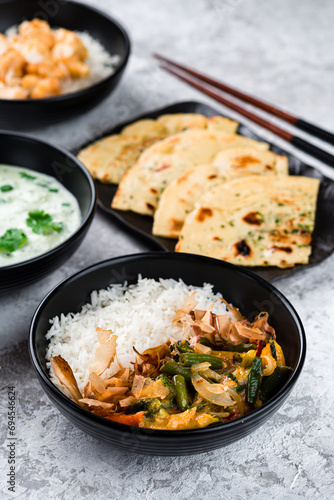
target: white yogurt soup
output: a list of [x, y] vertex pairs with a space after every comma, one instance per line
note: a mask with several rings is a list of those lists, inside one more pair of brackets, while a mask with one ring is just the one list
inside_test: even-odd
[[81, 212], [76, 198], [59, 182], [53, 177], [25, 168], [0, 164], [0, 267], [6, 266], [25, 261], [42, 254], [57, 246], [74, 233], [81, 223]]

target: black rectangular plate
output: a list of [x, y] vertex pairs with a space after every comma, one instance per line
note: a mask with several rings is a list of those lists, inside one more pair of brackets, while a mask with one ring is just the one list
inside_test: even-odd
[[[274, 266], [249, 268], [254, 273], [269, 281], [282, 277], [314, 265], [328, 257], [334, 251], [334, 181], [324, 176], [316, 169], [306, 165], [300, 160], [277, 146], [270, 144], [270, 149], [276, 153], [287, 156], [289, 161], [289, 169], [290, 175], [300, 175], [318, 178], [321, 182], [317, 205], [316, 220], [312, 243], [312, 252], [308, 264], [282, 269]], [[106, 184], [96, 181], [98, 204], [99, 208], [119, 222], [126, 228], [146, 241], [152, 250], [164, 250], [173, 252], [176, 244], [177, 240], [152, 235], [153, 218], [128, 211], [120, 211], [111, 208], [111, 202], [117, 189], [117, 185]], [[215, 115], [221, 115], [221, 112], [203, 103], [191, 101], [189, 102], [181, 102], [146, 113], [106, 131], [101, 135], [95, 138], [88, 143], [83, 144], [73, 152], [76, 154], [83, 148], [103, 137], [118, 133], [126, 126], [140, 119], [149, 118], [156, 118], [162, 114], [177, 113], [199, 113], [209, 117]], [[262, 141], [264, 140], [241, 122], [237, 132], [243, 136]]]

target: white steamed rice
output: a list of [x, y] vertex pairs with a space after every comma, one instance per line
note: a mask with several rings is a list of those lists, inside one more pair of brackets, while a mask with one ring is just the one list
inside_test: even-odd
[[91, 86], [113, 74], [120, 60], [120, 55], [112, 55], [103, 47], [99, 41], [95, 39], [87, 32], [75, 32], [84, 44], [89, 53], [88, 57], [85, 61], [91, 69], [88, 78], [84, 78], [74, 79], [70, 78], [63, 81], [62, 86], [62, 93], [64, 94], [78, 91]]
[[[50, 360], [53, 356], [60, 355], [70, 364], [81, 391], [88, 381], [89, 367], [98, 343], [96, 332], [96, 328], [110, 329], [118, 336], [117, 343], [117, 357], [124, 367], [131, 367], [131, 361], [135, 361], [136, 357], [132, 348], [134, 346], [140, 353], [148, 348], [157, 346], [169, 339], [182, 340], [182, 328], [173, 322], [176, 312], [184, 302], [186, 295], [195, 290], [199, 309], [206, 309], [222, 295], [213, 293], [211, 284], [206, 284], [201, 288], [186, 285], [184, 282], [171, 279], [162, 279], [158, 281], [139, 277], [136, 285], [112, 285], [107, 289], [91, 292], [91, 302], [83, 306], [80, 313], [63, 315], [53, 318], [50, 322], [52, 326], [45, 336], [49, 343], [45, 359]], [[227, 314], [227, 307], [221, 302], [217, 302], [214, 307], [213, 311], [220, 314]], [[120, 367], [114, 361], [103, 376], [112, 376]], [[48, 361], [48, 365], [53, 383], [64, 392], [64, 388], [54, 376]]]

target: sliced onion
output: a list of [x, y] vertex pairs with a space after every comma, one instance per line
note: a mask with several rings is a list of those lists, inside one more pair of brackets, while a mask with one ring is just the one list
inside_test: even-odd
[[201, 375], [206, 378], [214, 380], [216, 382], [221, 382], [221, 381], [224, 377], [224, 376], [210, 369], [205, 370], [201, 371]]
[[270, 356], [263, 355], [262, 357], [261, 355], [262, 361], [262, 367], [263, 365], [262, 371], [262, 375], [264, 376], [268, 376], [272, 374], [276, 368], [277, 367], [277, 363], [275, 359]]
[[215, 417], [222, 418], [226, 418], [230, 416], [230, 413], [228, 412], [220, 412], [208, 411], [207, 413], [214, 416]]
[[234, 406], [235, 402], [227, 390], [222, 384], [218, 383], [211, 384], [201, 377], [197, 371], [193, 369], [194, 364], [191, 368], [192, 373], [192, 377], [191, 377], [194, 387], [200, 396], [204, 399], [211, 402], [216, 405], [225, 407], [230, 406]]
[[211, 348], [202, 344], [198, 343], [196, 343], [194, 347], [194, 351], [198, 353], [206, 354], [210, 354], [212, 350]]
[[216, 381], [216, 382], [220, 382], [223, 378], [223, 375], [219, 374], [213, 370], [210, 369], [211, 364], [208, 362], [202, 362], [204, 363], [200, 363], [192, 365], [192, 370], [195, 372], [199, 373], [202, 377], [212, 379]]
[[239, 412], [241, 416], [244, 414], [244, 404], [241, 398], [237, 392], [233, 389], [229, 387], [226, 390], [230, 396], [237, 404]]
[[211, 364], [208, 362], [201, 362], [203, 363], [198, 363], [191, 366], [191, 370], [195, 372], [201, 372], [205, 370], [206, 370], [211, 367]]
[[252, 365], [254, 358], [256, 355], [256, 350], [252, 350], [254, 349], [250, 350], [244, 355], [241, 363], [241, 367], [246, 368], [250, 367]]

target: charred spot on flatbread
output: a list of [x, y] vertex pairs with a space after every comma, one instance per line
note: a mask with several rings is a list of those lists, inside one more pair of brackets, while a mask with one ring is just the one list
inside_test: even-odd
[[202, 222], [209, 217], [212, 217], [213, 213], [212, 209], [211, 208], [207, 208], [201, 207], [196, 217], [196, 219], [200, 222]]
[[180, 231], [183, 225], [183, 220], [171, 219], [171, 221], [172, 229], [176, 231]]
[[146, 203], [146, 206], [149, 211], [153, 212], [155, 208], [152, 204], [148, 203]]
[[252, 252], [252, 251], [246, 240], [243, 239], [238, 241], [234, 244], [235, 254], [235, 256], [240, 256], [247, 257], [251, 256]]
[[280, 251], [288, 253], [292, 253], [292, 251], [293, 251], [291, 247], [287, 247], [275, 245], [271, 248], [274, 251]]
[[250, 164], [255, 163], [260, 163], [259, 159], [249, 155], [244, 155], [246, 156], [240, 156], [235, 158], [234, 160], [233, 167], [238, 168], [243, 168]]
[[260, 226], [263, 222], [263, 216], [260, 212], [256, 211], [252, 211], [245, 215], [242, 220], [248, 224]]
[[297, 234], [303, 241], [303, 243], [308, 244], [310, 243], [312, 239], [312, 235], [310, 231], [303, 230], [299, 230]]

